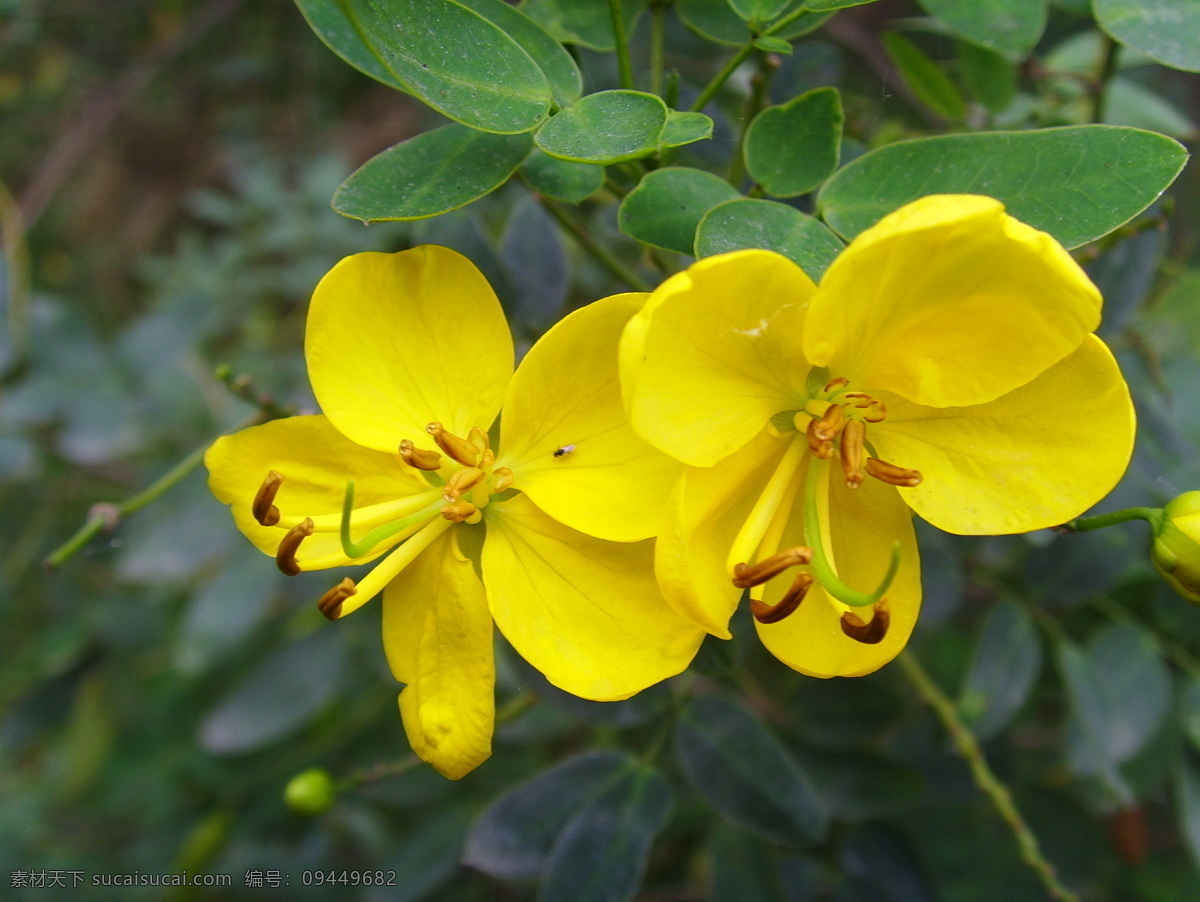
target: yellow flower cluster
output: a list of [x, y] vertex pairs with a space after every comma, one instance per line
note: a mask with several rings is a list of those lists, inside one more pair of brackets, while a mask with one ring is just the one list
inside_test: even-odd
[[494, 720], [493, 622], [515, 649], [559, 688], [591, 700], [623, 699], [686, 668], [706, 634], [729, 639], [729, 622], [745, 594], [763, 643], [797, 671], [821, 677], [869, 674], [900, 652], [916, 621], [922, 593], [910, 510], [946, 531], [969, 534], [1021, 532], [1066, 522], [1102, 498], [1123, 474], [1132, 450], [1134, 419], [1129, 393], [1110, 352], [1095, 335], [1102, 299], [1083, 272], [1054, 240], [1006, 215], [998, 201], [976, 196], [934, 196], [908, 205], [856, 238], [816, 286], [796, 264], [768, 251], [742, 251], [702, 260], [649, 293], [607, 297], [567, 316], [532, 348], [514, 372], [512, 340], [497, 298], [479, 271], [455, 252], [431, 245], [395, 254], [359, 254], [341, 261], [317, 286], [310, 307], [304, 353], [321, 414], [274, 421], [218, 440], [207, 454], [210, 485], [245, 534], [287, 573], [375, 562], [363, 577], [343, 578], [318, 603], [335, 620], [382, 593], [384, 648], [401, 691], [399, 708], [413, 749], [444, 774], [459, 779], [488, 757]]

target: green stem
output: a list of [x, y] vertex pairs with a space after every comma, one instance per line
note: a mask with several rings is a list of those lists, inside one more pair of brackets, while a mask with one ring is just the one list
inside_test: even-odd
[[1018, 845], [1022, 861], [1036, 873], [1050, 896], [1060, 902], [1078, 902], [1079, 897], [1060, 882], [1053, 866], [1044, 856], [1040, 849], [1039, 842], [1016, 806], [1010, 790], [991, 770], [975, 735], [959, 717], [955, 705], [933, 680], [913, 654], [906, 650], [897, 659], [905, 675], [926, 704], [932, 709], [949, 735], [960, 757], [967, 763], [976, 786], [986, 795], [1001, 818], [1013, 833]]
[[614, 276], [624, 282], [635, 291], [650, 292], [652, 287], [606, 248], [599, 244], [582, 225], [556, 202], [538, 194], [539, 201], [547, 212], [575, 238], [585, 250], [589, 253]]
[[778, 21], [742, 46], [702, 91], [690, 108], [693, 112], [701, 111], [721, 88], [737, 68], [748, 58], [755, 48], [754, 42], [759, 37], [775, 34], [807, 12], [803, 4], [799, 9]]
[[1135, 520], [1144, 520], [1152, 525], [1156, 530], [1161, 520], [1161, 510], [1147, 507], [1137, 507], [1088, 517], [1077, 518], [1062, 525], [1062, 529], [1071, 532], [1085, 532], [1108, 527]]
[[650, 92], [662, 97], [664, 84], [663, 74], [664, 72], [665, 18], [667, 3], [663, 2], [652, 3], [651, 12], [650, 80]]
[[635, 85], [628, 43], [628, 38], [625, 27], [622, 0], [609, 0], [609, 5], [621, 83], [622, 87], [626, 89], [634, 89]]
[[759, 68], [751, 81], [751, 92], [744, 109], [736, 146], [731, 159], [727, 180], [736, 188], [740, 187], [742, 181], [746, 173], [744, 154], [746, 136], [750, 124], [762, 109], [774, 74], [778, 67], [774, 64], [770, 55], [760, 52], [759, 59]]
[[1117, 56], [1120, 48], [1117, 42], [1104, 33], [1103, 38], [1105, 42], [1103, 59], [1100, 72], [1092, 87], [1093, 93], [1093, 99], [1092, 122], [1097, 123], [1102, 122], [1106, 111], [1109, 84], [1116, 70]]

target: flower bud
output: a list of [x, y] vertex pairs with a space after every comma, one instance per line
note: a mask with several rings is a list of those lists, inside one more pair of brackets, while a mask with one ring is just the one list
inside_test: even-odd
[[333, 803], [336, 793], [334, 782], [329, 772], [322, 768], [314, 767], [295, 775], [288, 783], [284, 791], [284, 801], [295, 813], [312, 816], [323, 813]]
[[1184, 598], [1191, 604], [1200, 605], [1200, 491], [1190, 491], [1179, 496], [1168, 504], [1162, 511], [1151, 551], [1151, 558], [1160, 575]]

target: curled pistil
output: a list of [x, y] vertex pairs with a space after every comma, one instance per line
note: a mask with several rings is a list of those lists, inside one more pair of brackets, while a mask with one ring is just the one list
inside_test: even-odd
[[812, 549], [802, 546], [798, 546], [777, 553], [752, 565], [743, 562], [734, 566], [733, 585], [738, 588], [749, 588], [763, 584], [794, 566], [808, 564], [812, 559]]
[[315, 526], [313, 519], [306, 517], [302, 522], [291, 528], [280, 542], [276, 554], [276, 561], [278, 569], [286, 575], [293, 576], [300, 573], [301, 569], [295, 555], [303, 540], [313, 534]]
[[752, 614], [759, 623], [769, 624], [779, 622], [794, 612], [802, 602], [815, 581], [811, 574], [801, 571], [795, 578], [792, 584], [779, 602], [774, 605], [769, 605], [757, 599], [751, 599], [750, 605]]
[[319, 611], [329, 620], [336, 620], [340, 617], [343, 602], [357, 593], [357, 589], [354, 582], [351, 578], [347, 577], [322, 596], [317, 605]]
[[903, 487], [914, 487], [920, 485], [923, 480], [922, 474], [918, 470], [905, 468], [872, 457], [867, 459], [866, 466], [867, 473], [873, 477], [888, 484]]
[[435, 471], [441, 468], [441, 455], [434, 451], [417, 448], [411, 440], [406, 439], [400, 442], [399, 453], [403, 461], [410, 466], [425, 471]]
[[280, 521], [280, 510], [273, 504], [283, 479], [283, 475], [274, 470], [269, 470], [267, 477], [264, 479], [253, 500], [251, 510], [256, 521], [263, 526], [274, 526]]
[[863, 620], [857, 613], [850, 611], [843, 613], [840, 622], [843, 633], [850, 638], [863, 644], [873, 645], [882, 641], [886, 636], [890, 621], [890, 616], [887, 606], [886, 599], [882, 599], [873, 606], [874, 616], [869, 622]]
[[440, 422], [431, 422], [426, 427], [427, 432], [444, 452], [460, 464], [467, 467], [473, 467], [477, 464], [484, 449], [475, 445], [471, 442], [445, 430]]

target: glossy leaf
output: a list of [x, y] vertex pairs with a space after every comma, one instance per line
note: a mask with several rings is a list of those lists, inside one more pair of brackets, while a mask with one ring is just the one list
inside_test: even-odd
[[682, 146], [702, 140], [711, 138], [714, 125], [713, 119], [703, 113], [683, 111], [669, 111], [667, 119], [659, 139], [659, 150]]
[[502, 0], [455, 0], [490, 21], [516, 41], [541, 70], [550, 86], [554, 102], [561, 107], [568, 106], [582, 95], [582, 77], [574, 58], [545, 29], [522, 12]]
[[961, 120], [965, 114], [965, 104], [959, 91], [934, 60], [907, 38], [895, 32], [883, 34], [882, 41], [885, 50], [916, 97], [927, 107], [945, 118], [952, 120]]
[[739, 192], [719, 176], [701, 170], [681, 167], [670, 167], [651, 172], [623, 199], [618, 212], [618, 225], [623, 232], [647, 244], [685, 254], [692, 254], [697, 226], [706, 213], [719, 204], [740, 197]]
[[604, 169], [600, 166], [557, 159], [536, 148], [521, 165], [520, 171], [534, 189], [542, 194], [571, 203], [577, 203], [599, 190], [604, 182]]
[[[522, 10], [559, 41], [581, 45], [602, 52], [612, 51], [615, 47], [610, 10], [607, 3], [594, 0], [529, 0]], [[638, 18], [646, 7], [646, 0], [622, 0], [623, 15], [627, 33], [632, 34]]]
[[345, 216], [368, 222], [423, 219], [457, 209], [493, 191], [508, 180], [528, 154], [532, 143], [528, 135], [495, 135], [458, 125], [448, 125], [418, 135], [375, 156], [356, 171], [340, 186], [332, 201], [335, 210]]
[[837, 168], [844, 117], [839, 91], [833, 88], [820, 88], [801, 95], [785, 104], [765, 109], [753, 120], [746, 134], [744, 149], [745, 164], [751, 177], [770, 195], [783, 198], [801, 195], [815, 188]]
[[596, 750], [559, 763], [495, 799], [478, 818], [469, 833], [463, 855], [463, 862], [495, 877], [510, 879], [535, 876], [541, 873], [560, 834], [569, 823], [595, 799], [628, 774], [634, 765], [626, 754]]
[[493, 22], [453, 0], [345, 0], [359, 25], [389, 71], [413, 94], [440, 113], [470, 127], [503, 135], [531, 131], [546, 118], [553, 96], [546, 76], [525, 50]]
[[1012, 56], [1023, 56], [1033, 49], [1045, 28], [1047, 16], [1047, 0], [973, 0], [967, 3], [960, 0], [919, 0], [921, 6], [960, 35], [978, 44]]
[[[734, 9], [728, 0], [677, 0], [676, 9], [680, 18], [689, 29], [708, 40], [727, 45], [741, 45], [752, 39], [754, 35], [747, 23]], [[772, 35], [777, 38], [790, 40], [815, 30], [828, 18], [828, 14], [806, 12], [786, 27]], [[804, 0], [790, 0], [775, 19], [777, 21], [791, 15], [804, 5]]]
[[758, 24], [769, 22], [783, 12], [792, 0], [728, 0], [729, 4], [737, 14], [747, 23]]
[[799, 764], [761, 723], [736, 704], [718, 698], [704, 697], [695, 699], [676, 724], [674, 735], [675, 751], [685, 776], [693, 789], [726, 819], [770, 841], [791, 845], [804, 845], [821, 841], [828, 827], [825, 808]]
[[994, 607], [986, 616], [962, 690], [959, 705], [960, 711], [978, 736], [987, 739], [1002, 731], [1022, 708], [1040, 672], [1043, 658], [1041, 641], [1036, 627], [1022, 606], [1009, 602]]
[[550, 155], [562, 159], [595, 164], [609, 164], [649, 155], [657, 151], [667, 118], [668, 108], [658, 96], [642, 92], [617, 89], [589, 95], [552, 117], [538, 132], [535, 139], [538, 147]]
[[843, 246], [838, 237], [820, 222], [785, 204], [759, 199], [739, 199], [722, 204], [709, 211], [701, 220], [696, 232], [695, 255], [701, 257], [747, 248], [762, 248], [780, 253], [799, 265], [814, 281], [818, 281]]
[[947, 135], [895, 143], [865, 154], [842, 168], [820, 189], [818, 209], [827, 223], [849, 240], [890, 212], [916, 198], [937, 193], [982, 193], [1002, 200], [1011, 215], [1054, 236], [1068, 248], [1077, 247], [1111, 232], [1144, 210], [1174, 181], [1187, 159], [1187, 151], [1174, 140], [1149, 132], [1113, 126], [1089, 125], [1031, 131]]
[[406, 91], [405, 86], [393, 76], [364, 42], [354, 24], [343, 9], [339, 0], [296, 0], [297, 5], [311, 28], [321, 41], [339, 57], [353, 67], [382, 83], [401, 91]]
[[1191, 0], [1094, 0], [1095, 16], [1101, 27], [1121, 44], [1139, 51], [1167, 66], [1188, 71], [1200, 71], [1200, 5]]
[[656, 771], [646, 766], [629, 763], [614, 783], [580, 810], [559, 836], [547, 863], [540, 895], [541, 902], [623, 902], [634, 898], [641, 886], [653, 842], [670, 819], [674, 809], [674, 795], [667, 781]]
[[1015, 66], [1001, 54], [967, 41], [960, 41], [957, 46], [959, 70], [963, 82], [972, 97], [994, 113], [1002, 112], [1011, 105], [1017, 95], [1017, 72]]

